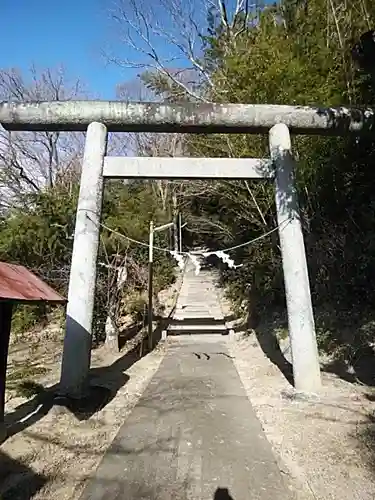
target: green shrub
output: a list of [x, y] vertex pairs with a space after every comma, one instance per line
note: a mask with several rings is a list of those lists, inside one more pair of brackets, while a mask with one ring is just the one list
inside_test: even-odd
[[12, 333], [18, 335], [26, 332], [32, 329], [37, 325], [42, 324], [47, 322], [47, 315], [45, 306], [43, 304], [33, 305], [29, 305], [17, 304], [14, 309], [12, 319]]

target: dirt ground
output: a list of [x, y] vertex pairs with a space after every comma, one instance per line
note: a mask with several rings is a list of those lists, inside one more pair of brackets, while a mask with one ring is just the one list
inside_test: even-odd
[[[323, 391], [317, 398], [303, 399], [295, 398], [291, 386], [281, 371], [264, 353], [255, 334], [241, 332], [228, 336], [228, 346], [243, 384], [274, 450], [282, 472], [292, 477], [301, 490], [301, 498], [316, 500], [371, 500], [375, 498], [375, 392], [366, 386], [347, 382], [333, 374], [323, 373]], [[164, 348], [160, 347], [141, 359], [130, 353], [110, 354], [104, 347], [93, 351], [92, 383], [110, 394], [104, 405], [95, 406], [96, 392], [88, 406], [82, 409], [50, 404], [49, 400], [40, 400], [37, 396], [23, 397], [11, 393], [6, 406], [7, 420], [12, 434], [0, 448], [0, 500], [51, 499], [79, 499], [84, 481], [97, 466], [104, 451], [111, 442], [120, 426], [138, 400], [159, 366], [164, 355]], [[56, 338], [56, 332], [46, 332], [46, 339], [41, 338], [28, 348], [19, 344], [12, 345], [9, 373], [14, 373], [20, 365], [29, 367], [31, 378], [44, 386], [52, 386], [58, 382], [62, 338]], [[162, 299], [167, 305], [167, 312], [172, 307], [179, 282], [172, 289], [164, 293]], [[223, 301], [223, 309], [229, 316], [229, 305]], [[97, 400], [104, 401], [100, 393]]]
[[[260, 335], [251, 330], [241, 332], [241, 322], [237, 320], [228, 324], [236, 333], [229, 334], [228, 347], [244, 387], [261, 423], [265, 433], [273, 448], [282, 472], [290, 476], [300, 488], [302, 498], [308, 495], [311, 500], [373, 500], [375, 496], [375, 389], [360, 383], [354, 383], [344, 380], [335, 374], [326, 372], [324, 366], [328, 360], [322, 357], [322, 390], [318, 396], [306, 398], [297, 397], [289, 381], [291, 366], [286, 362], [282, 353], [288, 352], [287, 359], [290, 355], [290, 348], [286, 347], [289, 343], [286, 338], [280, 344], [280, 350], [273, 354], [273, 361], [277, 360], [278, 366], [271, 361], [270, 350]], [[224, 314], [228, 317], [232, 317], [231, 306], [221, 289], [219, 293]]]
[[[97, 466], [105, 449], [109, 446], [124, 420], [135, 405], [157, 369], [164, 355], [164, 347], [158, 347], [152, 352], [141, 358], [132, 349], [134, 342], [130, 342], [120, 354], [112, 354], [104, 346], [92, 351], [91, 385], [93, 389], [89, 399], [85, 404], [75, 407], [69, 405], [52, 403], [52, 397], [45, 389], [56, 387], [59, 379], [62, 347], [62, 332], [57, 329], [48, 328], [27, 342], [12, 343], [8, 361], [9, 389], [6, 398], [6, 420], [9, 438], [0, 447], [0, 500], [24, 500], [29, 499], [44, 500], [54, 498], [61, 500], [79, 498], [85, 480]], [[181, 282], [181, 275], [170, 289], [159, 294], [159, 300], [165, 307], [164, 315], [168, 315], [173, 307]], [[32, 386], [33, 393], [39, 387], [44, 388], [43, 394], [19, 395], [16, 388], [20, 370], [25, 378], [36, 386]]]
[[375, 498], [375, 392], [366, 386], [350, 383], [331, 373], [322, 373], [323, 390], [317, 397], [297, 398], [287, 379], [276, 365], [272, 363], [264, 353], [255, 334], [239, 332], [231, 335], [228, 342], [230, 351], [244, 387], [275, 453], [282, 471], [292, 477], [300, 486], [302, 491], [309, 492], [313, 500], [341, 500], [345, 498], [355, 500], [371, 500]]
[[[34, 498], [40, 500], [55, 498], [60, 500], [78, 498], [85, 478], [96, 468], [104, 451], [112, 441], [118, 429], [136, 403], [161, 362], [163, 350], [155, 350], [123, 371], [119, 370], [114, 373], [118, 383], [118, 376], [123, 384], [117, 391], [116, 396], [102, 409], [83, 417], [81, 413], [69, 411], [63, 407], [55, 406], [46, 413], [41, 407], [37, 422], [30, 416], [30, 426], [25, 420], [25, 428], [9, 438], [1, 447], [1, 453], [5, 455], [0, 474], [0, 479], [4, 479], [0, 487], [0, 496], [1, 500]], [[103, 366], [111, 364], [106, 353], [96, 352], [96, 364]], [[26, 472], [19, 471], [20, 465], [27, 466]], [[99, 381], [103, 387], [103, 381]]]

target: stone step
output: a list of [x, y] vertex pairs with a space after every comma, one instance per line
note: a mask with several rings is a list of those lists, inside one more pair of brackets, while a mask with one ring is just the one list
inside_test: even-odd
[[175, 324], [172, 322], [168, 325], [168, 329], [172, 330], [181, 329], [185, 330], [188, 329], [206, 329], [210, 330], [211, 329], [215, 330], [226, 329], [226, 325], [221, 321], [216, 322], [212, 320], [211, 323], [203, 323], [205, 322], [200, 323], [199, 321], [186, 323], [184, 322]]
[[229, 332], [224, 323], [220, 323], [214, 324], [196, 324], [180, 325], [176, 325], [170, 324], [167, 329], [168, 335], [189, 334], [207, 334], [211, 333], [226, 334]]
[[221, 308], [220, 308], [216, 306], [206, 306], [208, 307], [203, 306], [197, 307], [199, 306], [177, 306], [176, 308], [176, 312], [177, 311], [196, 312], [209, 311], [221, 312]]
[[175, 315], [174, 313], [174, 318], [176, 319], [181, 317], [182, 318], [187, 318], [191, 319], [198, 318], [205, 318], [220, 319], [224, 320], [224, 317], [222, 313], [218, 312], [217, 313], [210, 311], [205, 311], [200, 313], [194, 312], [196, 313], [191, 313], [184, 311], [176, 311]]
[[207, 306], [201, 305], [203, 306], [196, 306], [184, 305], [182, 306], [178, 306], [177, 305], [176, 310], [187, 311], [191, 312], [194, 311], [198, 311], [196, 312], [203, 311], [210, 311], [208, 310], [217, 311], [221, 311], [221, 308], [220, 308], [216, 306]]
[[183, 308], [176, 308], [176, 312], [189, 313], [189, 314], [202, 313], [206, 313], [211, 311], [215, 313], [216, 314], [221, 314], [221, 310], [218, 308], [206, 308], [202, 307], [202, 308], [185, 307]]
[[216, 288], [217, 284], [217, 277], [213, 275], [211, 270], [202, 270], [198, 276], [194, 275], [195, 268], [188, 262], [183, 279], [173, 318], [167, 329], [168, 335], [198, 334], [202, 333], [207, 334], [211, 333], [216, 334], [227, 334], [228, 330], [224, 321], [224, 317]]
[[186, 300], [178, 301], [179, 306], [192, 307], [219, 307], [219, 304], [215, 301], [207, 301], [207, 302], [202, 300], [198, 301], [189, 301], [187, 298]]
[[199, 317], [195, 316], [191, 316], [175, 315], [171, 320], [169, 324], [172, 325], [193, 325], [198, 324], [200, 325], [205, 324], [209, 325], [216, 324], [224, 324], [224, 318], [222, 317], [204, 316]]

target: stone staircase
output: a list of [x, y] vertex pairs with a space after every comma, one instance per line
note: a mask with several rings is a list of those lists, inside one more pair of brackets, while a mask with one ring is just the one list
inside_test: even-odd
[[179, 296], [177, 300], [175, 312], [167, 330], [167, 335], [192, 334], [207, 334], [212, 333], [223, 334], [227, 334], [228, 332], [215, 284], [215, 275], [212, 271], [202, 268], [198, 276], [195, 275], [195, 268], [191, 261], [188, 261], [185, 268], [182, 285]]

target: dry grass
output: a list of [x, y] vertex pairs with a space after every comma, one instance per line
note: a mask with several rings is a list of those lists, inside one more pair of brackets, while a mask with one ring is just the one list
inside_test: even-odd
[[[8, 393], [7, 412], [10, 418], [24, 414], [25, 418], [17, 432], [4, 443], [0, 455], [0, 500], [51, 499], [78, 499], [86, 478], [95, 470], [104, 452], [113, 439], [119, 428], [139, 399], [163, 358], [163, 347], [138, 360], [134, 353], [114, 355], [102, 347], [93, 352], [93, 384], [100, 386], [109, 397], [94, 408], [66, 408], [62, 406], [49, 407], [48, 393], [40, 395], [40, 388], [53, 385], [58, 381], [61, 350], [61, 332], [52, 337], [50, 332], [46, 343], [41, 335], [34, 344], [13, 345], [10, 358], [10, 384], [32, 383], [30, 389], [36, 396], [26, 396], [14, 389]], [[227, 343], [244, 386], [278, 458], [281, 470], [292, 477], [300, 487], [300, 499], [327, 500], [372, 500], [375, 496], [374, 474], [375, 470], [375, 394], [366, 386], [343, 381], [337, 375], [325, 373], [323, 377], [324, 389], [317, 399], [301, 400], [293, 398], [290, 385], [279, 369], [266, 357], [255, 335], [236, 334]], [[162, 301], [167, 305], [166, 314], [172, 306], [179, 287], [178, 282], [169, 292], [162, 294]], [[223, 310], [229, 314], [229, 305], [223, 301]], [[32, 409], [38, 410], [35, 419]]]
[[[294, 397], [294, 390], [282, 372], [264, 352], [271, 346], [264, 345], [261, 335], [256, 336], [254, 332], [239, 331], [230, 336], [228, 346], [245, 389], [279, 462], [280, 469], [294, 479], [300, 487], [301, 497], [313, 500], [373, 500], [375, 496], [375, 389], [362, 384], [349, 382], [332, 373], [322, 372], [323, 389], [317, 398], [303, 400]], [[221, 292], [222, 306], [225, 314], [229, 315], [231, 311], [230, 305]], [[284, 368], [281, 350], [272, 357]]]
[[259, 344], [255, 335], [245, 336], [238, 334], [229, 342], [230, 350], [244, 386], [261, 422], [265, 432], [279, 459], [281, 468], [298, 480], [304, 490], [310, 492], [313, 499], [326, 500], [341, 500], [345, 498], [356, 500], [371, 500], [375, 498], [374, 465], [375, 449], [373, 416], [375, 409], [375, 403], [369, 400], [369, 389], [364, 386], [349, 383], [332, 374], [323, 374], [324, 389], [318, 398], [303, 401], [292, 397], [293, 393], [291, 387], [279, 369], [266, 357]]
[[[62, 332], [56, 328], [53, 334], [48, 329], [11, 345], [8, 366], [6, 417], [10, 436], [2, 446], [0, 454], [0, 500], [26, 500], [32, 498], [37, 500], [58, 499], [78, 499], [86, 478], [95, 470], [104, 452], [111, 443], [119, 428], [141, 396], [158, 367], [165, 353], [162, 346], [140, 359], [137, 350], [133, 351], [126, 344], [122, 353], [114, 355], [103, 346], [93, 351], [91, 382], [93, 390], [89, 401], [75, 407], [63, 403], [57, 404], [48, 388], [55, 388], [59, 379], [62, 344]], [[180, 277], [170, 290], [161, 293], [160, 300], [165, 306], [165, 315], [169, 315], [181, 282]]]
[[[55, 406], [36, 422], [8, 439], [2, 446], [3, 453], [32, 470], [27, 488], [32, 488], [34, 482], [41, 477], [45, 478], [46, 482], [33, 498], [41, 500], [49, 498], [72, 499], [78, 498], [85, 479], [97, 466], [103, 453], [113, 439], [118, 429], [136, 403], [161, 362], [164, 353], [159, 349], [149, 354], [132, 365], [122, 373], [123, 385], [119, 388], [111, 401], [92, 415], [84, 416], [83, 412], [70, 411], [63, 407]], [[1, 486], [0, 497], [6, 499], [5, 493], [13, 484], [17, 486], [9, 493], [9, 498], [16, 499], [30, 498], [25, 490], [24, 473], [19, 474], [16, 467], [8, 473]], [[112, 357], [103, 347], [95, 352], [95, 366], [111, 366], [122, 357]], [[95, 380], [105, 387], [117, 380]]]

